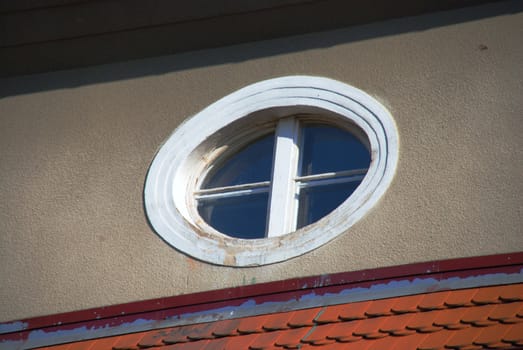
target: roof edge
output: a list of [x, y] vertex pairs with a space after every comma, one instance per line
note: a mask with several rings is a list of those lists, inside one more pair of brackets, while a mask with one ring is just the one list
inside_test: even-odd
[[[348, 302], [378, 299], [394, 296], [410, 295], [445, 290], [517, 283], [523, 283], [523, 252], [426, 262], [292, 279], [154, 299], [38, 317], [9, 322], [0, 323], [0, 343], [21, 343], [33, 347], [85, 339], [89, 339], [185, 324], [204, 322], [214, 319], [234, 318], [267, 313], [300, 309], [322, 305], [332, 305]], [[86, 338], [85, 329], [90, 332]]]

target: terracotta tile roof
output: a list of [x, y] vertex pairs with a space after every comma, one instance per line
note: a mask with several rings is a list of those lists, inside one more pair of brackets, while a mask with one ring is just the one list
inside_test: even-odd
[[523, 252], [427, 262], [285, 280], [126, 303], [0, 323], [0, 349], [13, 350], [48, 347], [62, 349], [116, 349], [157, 347], [163, 349], [249, 349], [264, 348], [269, 344], [275, 349], [316, 347], [321, 349], [346, 348], [420, 349], [444, 346], [448, 349], [500, 348], [523, 349], [519, 339], [523, 288]]
[[411, 349], [424, 350], [454, 349], [459, 350], [488, 349], [523, 349], [523, 284], [507, 285], [438, 292], [358, 302], [293, 311], [174, 327], [54, 346], [43, 348], [57, 350], [102, 349], [123, 350], [149, 348], [180, 350], [248, 349], [252, 350], [279, 349], [291, 349], [348, 350], [352, 349], [365, 350]]

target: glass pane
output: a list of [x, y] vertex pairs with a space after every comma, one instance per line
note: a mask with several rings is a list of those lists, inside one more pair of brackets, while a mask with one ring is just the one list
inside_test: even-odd
[[299, 200], [298, 218], [297, 227], [299, 228], [313, 223], [327, 215], [335, 209], [347, 199], [355, 190], [362, 181], [357, 181], [338, 184], [334, 184], [319, 186], [304, 188], [300, 189]]
[[265, 237], [268, 200], [268, 192], [227, 198], [199, 200], [198, 209], [201, 216], [208, 224], [220, 232], [229, 236], [234, 237], [248, 239], [261, 238]]
[[362, 142], [349, 132], [335, 127], [324, 125], [305, 125], [303, 129], [303, 150], [301, 176], [346, 170], [361, 169], [368, 168], [370, 163], [370, 153]]
[[202, 188], [206, 189], [210, 188], [252, 183], [265, 181], [269, 181], [271, 177], [272, 163], [274, 143], [274, 134], [269, 134], [249, 144], [223, 163], [220, 168], [207, 179]]

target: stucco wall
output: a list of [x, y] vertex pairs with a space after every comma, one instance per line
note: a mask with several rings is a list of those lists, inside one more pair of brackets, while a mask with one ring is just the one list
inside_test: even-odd
[[[456, 11], [329, 32], [140, 61], [17, 78], [0, 81], [0, 233], [0, 321], [252, 283], [431, 260], [519, 251], [523, 250], [523, 181], [523, 44], [523, 13], [495, 12], [496, 6], [490, 5], [481, 9]], [[268, 78], [293, 74], [319, 75], [334, 78], [364, 90], [385, 104], [394, 116], [400, 136], [400, 159], [393, 183], [381, 201], [348, 232], [321, 248], [289, 261], [258, 268], [228, 268], [201, 263], [171, 248], [150, 229], [143, 208], [143, 187], [148, 166], [161, 143], [179, 123], [221, 97], [245, 85]]]

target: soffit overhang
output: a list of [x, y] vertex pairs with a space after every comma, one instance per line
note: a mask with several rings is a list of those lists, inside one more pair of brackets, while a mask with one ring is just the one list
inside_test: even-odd
[[338, 28], [477, 5], [496, 1], [492, 0], [432, 0], [428, 1], [408, 0], [393, 1], [383, 0], [361, 1], [331, 0], [282, 0], [248, 1], [240, 0], [218, 1], [203, 0], [187, 1], [157, 0], [153, 1], [137, 0], [30, 0], [20, 1], [0, 0], [0, 77], [13, 76], [96, 65], [223, 46]]

